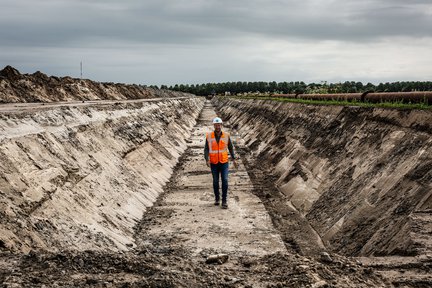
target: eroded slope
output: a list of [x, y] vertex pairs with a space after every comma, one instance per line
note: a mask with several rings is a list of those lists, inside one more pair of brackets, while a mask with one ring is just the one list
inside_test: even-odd
[[[232, 127], [238, 131], [251, 168], [256, 167], [263, 171], [266, 178], [273, 180], [281, 195], [261, 195], [268, 198], [274, 197], [278, 206], [294, 206], [308, 221], [321, 237], [326, 248], [348, 255], [431, 255], [432, 191], [432, 115], [429, 111], [373, 109], [369, 108], [330, 106], [311, 106], [269, 101], [243, 100], [224, 98], [216, 98], [214, 102]], [[302, 240], [294, 235], [293, 241], [301, 244]], [[282, 220], [290, 215], [277, 215]]]
[[172, 169], [186, 147], [186, 140], [204, 103], [199, 97], [121, 103], [107, 105], [69, 106], [58, 108], [40, 108], [30, 112], [9, 112], [0, 114], [0, 237], [1, 249], [26, 252], [32, 249], [66, 249], [118, 250], [133, 246], [133, 229], [147, 207], [151, 206], [172, 174]]

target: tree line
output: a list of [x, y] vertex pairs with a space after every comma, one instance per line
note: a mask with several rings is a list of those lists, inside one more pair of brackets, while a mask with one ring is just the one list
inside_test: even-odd
[[[170, 86], [165, 85], [161, 85], [160, 89], [168, 89], [176, 91], [180, 91], [202, 96], [214, 94], [224, 94], [228, 92], [233, 95], [236, 94], [253, 93], [294, 94], [319, 94], [342, 93], [384, 92], [400, 92], [423, 91], [432, 91], [432, 81], [427, 81], [423, 82], [419, 81], [391, 82], [381, 83], [377, 85], [370, 83], [365, 85], [361, 82], [349, 81], [342, 83], [330, 83], [324, 82], [307, 84], [301, 81], [293, 82], [265, 82], [261, 81], [257, 82], [240, 82], [209, 83], [203, 84], [178, 84]], [[153, 88], [160, 88], [156, 86], [149, 86]]]

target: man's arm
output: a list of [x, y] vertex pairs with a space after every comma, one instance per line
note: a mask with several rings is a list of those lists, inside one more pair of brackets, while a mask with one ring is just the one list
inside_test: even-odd
[[228, 149], [230, 154], [233, 160], [234, 158], [235, 160], [235, 155], [232, 142], [230, 137], [229, 136], [228, 145]]
[[233, 146], [232, 141], [231, 143], [231, 139], [230, 137], [228, 143], [228, 147], [229, 153], [230, 153], [233, 160], [234, 167], [237, 169], [238, 168], [238, 164], [235, 157]]
[[206, 137], [205, 144], [204, 153], [204, 157], [207, 163], [209, 160], [209, 148], [207, 139]]

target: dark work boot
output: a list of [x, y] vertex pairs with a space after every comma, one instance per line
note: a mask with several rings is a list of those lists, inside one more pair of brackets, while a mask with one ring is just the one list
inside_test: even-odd
[[222, 202], [222, 209], [228, 209], [228, 206], [226, 202]]
[[218, 206], [219, 205], [219, 201], [217, 198], [214, 203], [215, 206]]

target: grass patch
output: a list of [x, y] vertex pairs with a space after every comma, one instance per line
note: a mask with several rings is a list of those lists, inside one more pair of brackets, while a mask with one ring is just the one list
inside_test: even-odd
[[392, 102], [384, 102], [374, 103], [364, 102], [360, 102], [356, 100], [351, 101], [329, 100], [307, 100], [309, 99], [273, 97], [264, 95], [248, 95], [246, 96], [229, 96], [227, 97], [242, 99], [265, 100], [269, 100], [283, 102], [298, 103], [302, 104], [315, 105], [326, 105], [347, 106], [370, 107], [386, 108], [399, 109], [411, 109], [428, 110], [432, 110], [432, 106], [425, 103], [414, 103]]

